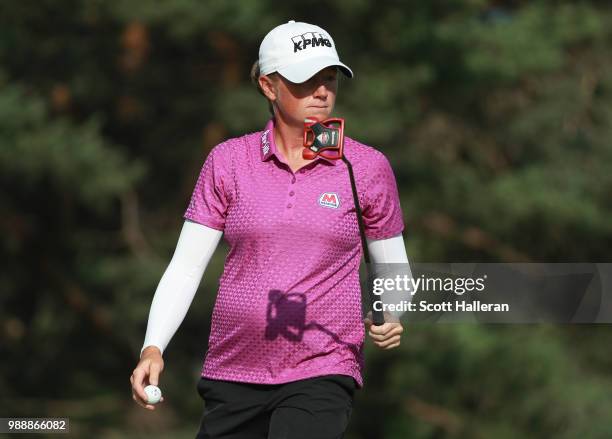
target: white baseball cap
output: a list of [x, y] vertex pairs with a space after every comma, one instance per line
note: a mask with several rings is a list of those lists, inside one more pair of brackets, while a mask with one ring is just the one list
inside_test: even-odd
[[340, 61], [332, 37], [323, 29], [315, 25], [292, 20], [287, 23], [278, 26], [270, 31], [262, 41], [259, 51], [259, 59], [260, 75], [267, 75], [276, 71], [293, 83], [304, 83], [322, 69], [331, 66], [338, 66], [347, 77], [352, 78], [353, 74], [352, 70]]

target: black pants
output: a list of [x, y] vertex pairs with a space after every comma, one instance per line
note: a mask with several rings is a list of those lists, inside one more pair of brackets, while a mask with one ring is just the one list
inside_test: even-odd
[[356, 384], [352, 377], [344, 375], [327, 375], [278, 385], [252, 384], [207, 379], [202, 377], [197, 384], [198, 393], [205, 401], [205, 407], [197, 439], [341, 439], [349, 421]]

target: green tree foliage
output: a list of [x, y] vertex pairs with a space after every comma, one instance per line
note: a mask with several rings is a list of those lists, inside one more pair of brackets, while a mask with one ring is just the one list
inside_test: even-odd
[[[265, 32], [291, 19], [319, 24], [333, 34], [343, 60], [355, 70], [355, 80], [341, 80], [336, 114], [346, 118], [348, 135], [383, 150], [393, 164], [399, 184], [406, 224], [405, 237], [413, 261], [606, 261], [612, 244], [612, 147], [612, 11], [606, 2], [452, 0], [371, 2], [359, 0], [281, 2], [208, 0], [134, 1], [28, 0], [0, 3], [0, 220], [2, 268], [0, 274], [0, 410], [5, 416], [70, 416], [75, 437], [194, 437], [202, 407], [195, 390], [224, 252], [217, 252], [186, 319], [165, 354], [167, 368], [161, 378], [167, 402], [152, 415], [132, 403], [128, 381], [141, 345], [153, 292], [171, 255], [197, 174], [210, 148], [225, 138], [261, 129], [269, 116], [266, 103], [249, 82], [248, 74]], [[612, 338], [607, 327], [416, 325], [407, 326], [401, 349], [387, 353], [368, 346], [366, 389], [358, 395], [349, 438], [608, 438], [612, 432], [609, 426], [612, 359], [607, 353]]]

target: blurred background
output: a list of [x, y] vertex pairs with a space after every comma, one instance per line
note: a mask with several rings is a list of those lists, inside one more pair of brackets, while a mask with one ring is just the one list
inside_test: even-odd
[[[204, 406], [196, 391], [218, 280], [227, 248], [218, 249], [186, 318], [164, 355], [166, 366], [161, 382], [166, 401], [156, 412], [144, 411], [132, 401], [129, 380], [142, 346], [151, 298], [176, 245], [184, 212], [203, 161], [213, 146], [225, 139], [262, 129], [269, 116], [266, 103], [248, 80], [262, 38], [274, 27], [291, 19], [319, 24], [333, 35], [341, 57], [356, 72], [354, 80], [341, 80], [336, 115], [346, 118], [348, 135], [383, 151], [392, 162], [399, 186], [406, 227], [404, 234], [410, 258], [420, 262], [608, 262], [612, 240], [612, 7], [609, 1], [430, 0], [426, 1], [202, 1], [0, 0], [0, 416], [70, 417], [72, 437], [119, 438], [194, 438]], [[532, 438], [612, 438], [612, 332], [609, 326], [417, 324], [407, 327], [401, 348], [386, 353], [367, 345], [366, 389], [358, 394], [347, 439]]]

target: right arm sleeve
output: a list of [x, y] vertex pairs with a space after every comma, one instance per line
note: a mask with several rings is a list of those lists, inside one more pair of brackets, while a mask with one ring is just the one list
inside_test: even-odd
[[185, 219], [220, 231], [224, 230], [227, 212], [233, 198], [234, 188], [232, 174], [231, 144], [223, 143], [214, 147], [206, 159], [201, 169], [187, 209], [184, 214]]
[[144, 343], [142, 350], [149, 346], [156, 346], [163, 353], [170, 340], [182, 322], [194, 297], [204, 272], [224, 232], [190, 221], [185, 221], [173, 256], [158, 285], [152, 301]]

